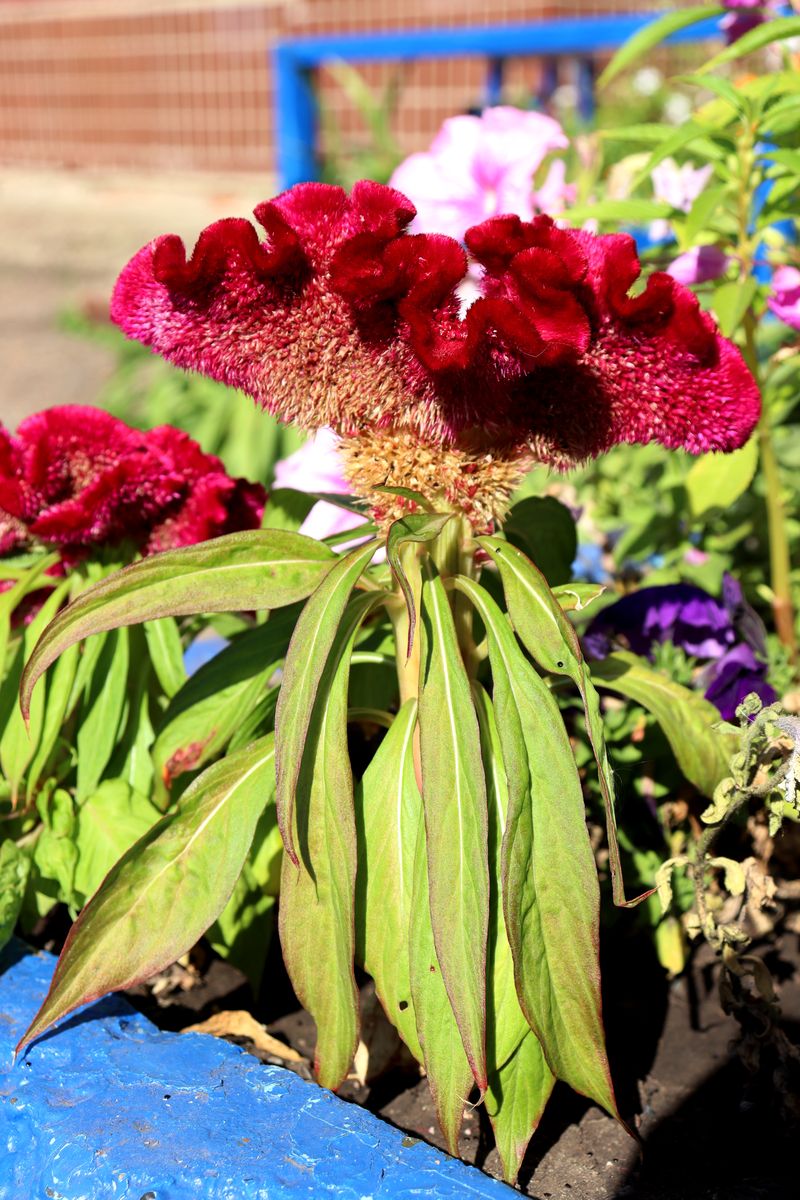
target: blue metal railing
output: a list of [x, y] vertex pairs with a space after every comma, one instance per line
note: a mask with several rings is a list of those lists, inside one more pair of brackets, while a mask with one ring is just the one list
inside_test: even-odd
[[[663, 14], [651, 13], [636, 15], [610, 15], [556, 20], [488, 28], [432, 29], [394, 33], [363, 33], [301, 38], [278, 42], [273, 51], [275, 88], [275, 137], [279, 186], [285, 188], [317, 177], [319, 167], [316, 150], [317, 107], [313, 83], [313, 70], [338, 59], [353, 63], [479, 56], [488, 58], [486, 103], [498, 103], [502, 94], [504, 59], [511, 57], [536, 55], [544, 58], [552, 86], [556, 59], [566, 57], [578, 59], [578, 108], [585, 120], [591, 117], [594, 106], [594, 54], [613, 51], [637, 31]], [[719, 36], [718, 20], [710, 19], [674, 34], [667, 40], [671, 43], [699, 41]]]

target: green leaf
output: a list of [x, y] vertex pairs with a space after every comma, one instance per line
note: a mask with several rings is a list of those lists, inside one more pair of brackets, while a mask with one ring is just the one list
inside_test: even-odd
[[199, 544], [150, 556], [104, 579], [80, 595], [50, 625], [40, 639], [26, 667], [21, 688], [22, 711], [27, 714], [33, 687], [49, 665], [70, 645], [96, 633], [157, 618], [201, 613], [277, 608], [307, 597], [337, 560], [329, 548], [303, 535], [277, 530], [234, 533]]
[[32, 865], [38, 875], [55, 886], [55, 898], [75, 908], [74, 877], [78, 855], [74, 837], [75, 819], [75, 807], [71, 796], [65, 789], [57, 788], [50, 794], [42, 793], [37, 799], [36, 806], [43, 825], [34, 845]]
[[27, 773], [26, 784], [26, 800], [30, 803], [42, 774], [46, 769], [52, 754], [62, 733], [62, 728], [76, 675], [79, 659], [79, 646], [71, 647], [61, 656], [46, 683], [44, 706], [44, 719], [37, 749]]
[[22, 905], [30, 868], [30, 858], [12, 839], [6, 839], [0, 845], [0, 949], [5, 946], [13, 934]]
[[378, 996], [387, 1016], [419, 1062], [424, 1061], [418, 1037], [410, 983], [408, 945], [411, 917], [414, 857], [419, 826], [423, 820], [422, 802], [414, 772], [414, 740], [417, 718], [417, 700], [408, 700], [400, 710], [356, 789], [355, 805], [359, 849], [355, 912], [356, 956], [374, 980]]
[[623, 71], [670, 36], [693, 25], [716, 16], [723, 16], [726, 10], [722, 4], [709, 4], [701, 6], [666, 13], [636, 32], [622, 45], [598, 79], [597, 84], [599, 88], [605, 87]]
[[[591, 217], [601, 223], [620, 223], [641, 224], [660, 218], [668, 218], [674, 213], [673, 207], [667, 203], [657, 200], [631, 198], [616, 200], [602, 200], [590, 205], [570, 207], [563, 216], [569, 219], [571, 225], [578, 225]], [[668, 149], [663, 154], [669, 154]]]
[[535, 561], [550, 585], [567, 583], [571, 578], [571, 568], [577, 552], [577, 533], [574, 519], [566, 506], [553, 497], [528, 497], [513, 506], [503, 524], [503, 531], [507, 539]]
[[702, 65], [697, 74], [705, 75], [720, 66], [780, 41], [800, 36], [800, 16], [778, 17], [769, 20], [744, 34], [730, 45]]
[[531, 656], [547, 671], [568, 676], [579, 691], [584, 709], [587, 731], [598, 772], [598, 778], [604, 803], [614, 903], [622, 907], [632, 907], [646, 899], [648, 893], [626, 901], [615, 819], [613, 774], [608, 758], [599, 698], [585, 665], [578, 637], [539, 569], [514, 547], [496, 538], [480, 538], [479, 543], [491, 556], [498, 567], [504, 587], [509, 615], [516, 631]]
[[83, 803], [78, 805], [72, 835], [78, 854], [74, 875], [73, 885], [77, 903], [81, 904], [95, 892], [118, 859], [159, 820], [161, 813], [145, 796], [136, 792], [120, 778], [104, 781]]
[[249, 849], [258, 817], [274, 793], [274, 748], [272, 735], [210, 767], [185, 792], [176, 809], [153, 826], [113, 867], [72, 928], [59, 958], [48, 995], [19, 1045], [19, 1050], [77, 1007], [106, 993], [130, 987], [174, 962], [193, 945], [219, 915], [229, 899]]
[[749, 487], [754, 477], [758, 462], [758, 446], [756, 438], [752, 438], [740, 449], [728, 454], [709, 453], [697, 459], [687, 473], [685, 481], [691, 519], [698, 522], [706, 522], [729, 509], [734, 503]]
[[289, 488], [278, 488], [270, 492], [262, 517], [262, 528], [298, 531], [313, 507], [318, 501], [315, 495]]
[[297, 605], [274, 611], [265, 623], [236, 636], [227, 647], [198, 669], [173, 699], [165, 713], [152, 751], [159, 794], [163, 797], [174, 779], [184, 772], [197, 769], [219, 754], [243, 722], [247, 720], [285, 654], [300, 611]]
[[205, 935], [213, 949], [247, 976], [256, 992], [260, 986], [271, 938], [275, 898], [264, 893], [255, 880], [250, 865], [246, 862], [226, 906]]
[[724, 336], [731, 338], [741, 325], [742, 321], [756, 294], [758, 282], [755, 278], [751, 277], [744, 281], [737, 279], [724, 282], [717, 285], [713, 291], [712, 307]]
[[693, 242], [699, 233], [709, 225], [712, 217], [723, 200], [728, 190], [724, 184], [716, 187], [708, 187], [697, 197], [683, 223], [682, 228], [683, 236], [686, 242]]
[[483, 1092], [487, 1084], [485, 1049], [485, 988], [489, 893], [487, 856], [487, 804], [477, 721], [469, 682], [462, 660], [448, 598], [439, 576], [424, 580], [422, 592], [422, 644], [419, 716], [422, 789], [425, 819], [431, 918], [437, 958], [475, 1080]]
[[393, 522], [388, 533], [386, 547], [387, 558], [399, 584], [405, 600], [408, 614], [408, 627], [407, 658], [411, 656], [416, 626], [416, 606], [413, 586], [409, 580], [402, 561], [401, 548], [406, 545], [428, 543], [437, 539], [445, 525], [452, 519], [453, 513], [437, 514], [422, 513], [408, 515]]
[[129, 663], [129, 635], [126, 627], [109, 633], [104, 643], [83, 704], [77, 735], [77, 771], [76, 792], [78, 799], [83, 799], [97, 788], [114, 750], [126, 700]]
[[351, 653], [359, 625], [379, 597], [369, 593], [352, 603], [338, 627], [326, 656], [317, 696], [303, 742], [294, 802], [290, 812], [292, 843], [297, 849], [297, 864], [284, 854], [279, 909], [279, 929], [286, 967], [298, 998], [317, 1023], [315, 1071], [321, 1085], [335, 1090], [350, 1070], [358, 1039], [358, 1001], [354, 975], [354, 925], [356, 861], [356, 834], [352, 777], [347, 738], [347, 699]]
[[599, 890], [595, 861], [586, 826], [581, 784], [567, 734], [554, 696], [521, 652], [507, 619], [486, 591], [473, 581], [460, 576], [453, 582], [476, 606], [487, 631], [494, 689], [493, 700], [508, 785], [508, 812], [503, 848], [503, 900], [506, 930], [514, 958], [517, 993], [527, 1021], [537, 1035], [552, 1073], [618, 1116], [606, 1055], [602, 1022], [598, 952]]
[[683, 775], [704, 795], [711, 797], [718, 783], [730, 773], [729, 761], [736, 748], [734, 740], [712, 727], [721, 720], [717, 708], [699, 694], [681, 686], [653, 669], [643, 660], [632, 654], [619, 652], [609, 655], [604, 661], [592, 664], [592, 674], [598, 685], [634, 700], [654, 716], [661, 726], [671, 746]]
[[[635, 177], [632, 186], [636, 187], [649, 178], [655, 166], [665, 159], [695, 143], [700, 147], [706, 156], [712, 159], [719, 157], [722, 153], [708, 135], [708, 129], [694, 120], [690, 120], [671, 131], [670, 136], [659, 144], [653, 151], [648, 160]], [[664, 215], [668, 217], [674, 215], [676, 210], [666, 204], [667, 211]]]
[[147, 647], [154, 671], [164, 693], [168, 698], [172, 698], [186, 682], [186, 673], [183, 655], [183, 647], [177, 623], [173, 617], [166, 617], [156, 621], [148, 621], [143, 624]]
[[473, 1073], [465, 1052], [463, 1042], [447, 992], [434, 942], [429, 896], [428, 860], [424, 822], [419, 820], [414, 858], [409, 943], [409, 975], [418, 1036], [429, 1086], [448, 1151], [455, 1156], [458, 1152], [458, 1139], [464, 1111], [473, 1086]]
[[420, 506], [425, 513], [433, 513], [433, 509], [429, 500], [421, 493], [405, 487], [383, 485], [373, 489], [378, 492], [396, 496], [406, 499]]
[[317, 693], [338, 628], [353, 589], [375, 552], [376, 544], [373, 540], [365, 546], [358, 547], [339, 559], [313, 594], [301, 613], [289, 646], [276, 713], [277, 761], [277, 815], [287, 853], [298, 865], [292, 837], [292, 809], [305, 744]]
[[552, 592], [564, 612], [575, 611], [580, 612], [584, 610], [607, 590], [605, 585], [593, 583], [570, 583], [564, 585], [560, 585], [552, 588]]
[[494, 1131], [497, 1148], [504, 1168], [504, 1177], [507, 1183], [514, 1185], [531, 1137], [537, 1127], [553, 1089], [555, 1079], [547, 1064], [541, 1045], [532, 1030], [528, 1032], [510, 1058], [491, 1076], [484, 1103]]
[[479, 724], [488, 798], [490, 875], [491, 889], [487, 986], [487, 1053], [489, 1080], [484, 1102], [494, 1130], [506, 1180], [514, 1184], [529, 1141], [540, 1120], [555, 1082], [540, 1043], [525, 1019], [516, 992], [513, 957], [505, 930], [500, 889], [502, 870], [501, 848], [506, 825], [508, 794], [501, 744], [493, 707], [483, 688], [475, 684], [474, 691]]
[[[36, 752], [46, 719], [44, 695], [39, 695], [25, 722], [17, 704], [17, 689], [26, 658], [63, 601], [70, 586], [69, 581], [65, 580], [51, 592], [21, 638], [8, 672], [0, 688], [0, 768], [11, 789], [12, 803], [16, 803], [18, 792], [26, 771]], [[0, 671], [4, 665], [0, 659]]]

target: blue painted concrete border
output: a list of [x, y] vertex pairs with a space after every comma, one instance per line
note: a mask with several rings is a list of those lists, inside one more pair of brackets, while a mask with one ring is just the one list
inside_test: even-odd
[[371, 1114], [282, 1069], [266, 1066], [239, 1048], [206, 1035], [162, 1033], [119, 997], [108, 997], [82, 1010], [37, 1042], [12, 1066], [12, 1050], [47, 990], [56, 959], [14, 942], [0, 956], [0, 1200], [253, 1200], [334, 1196], [339, 1200], [460, 1200], [501, 1200], [513, 1190], [421, 1142], [405, 1146], [403, 1135]]

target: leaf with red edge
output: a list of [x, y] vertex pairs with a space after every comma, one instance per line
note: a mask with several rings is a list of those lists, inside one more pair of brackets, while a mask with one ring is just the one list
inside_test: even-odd
[[23, 714], [27, 717], [34, 687], [39, 678], [67, 647], [96, 633], [167, 616], [193, 615], [199, 613], [273, 609], [308, 597], [336, 560], [331, 549], [306, 536], [281, 530], [258, 530], [228, 535], [174, 551], [151, 555], [105, 578], [79, 596], [50, 623], [37, 644], [24, 670], [20, 692]]
[[387, 558], [394, 573], [405, 599], [408, 616], [407, 658], [411, 656], [416, 628], [417, 613], [413, 587], [404, 568], [400, 551], [403, 545], [428, 543], [438, 538], [444, 527], [453, 517], [453, 513], [436, 514], [427, 513], [409, 514], [393, 522], [387, 536]]
[[175, 811], [163, 818], [116, 862], [73, 926], [58, 961], [49, 992], [20, 1043], [18, 1051], [64, 1016], [108, 992], [129, 988], [168, 966], [192, 947], [225, 908], [246, 858], [258, 819], [274, 794], [274, 746], [272, 734], [208, 768], [184, 793]]
[[614, 902], [618, 907], [634, 907], [654, 893], [652, 888], [631, 900], [626, 900], [622, 867], [617, 834], [613, 772], [608, 757], [599, 698], [584, 660], [578, 636], [540, 570], [516, 547], [498, 538], [479, 538], [480, 545], [488, 552], [498, 567], [504, 588], [509, 615], [519, 637], [534, 660], [549, 672], [568, 676], [578, 689], [583, 704], [587, 731], [598, 773], [599, 783], [604, 804], [613, 896]]
[[376, 541], [372, 540], [340, 558], [306, 604], [297, 623], [286, 656], [283, 679], [276, 711], [277, 769], [277, 816], [287, 852], [294, 863], [298, 863], [292, 830], [294, 801], [306, 740], [313, 715], [316, 697], [338, 629], [353, 590], [376, 550]]
[[487, 1081], [485, 1045], [486, 1015], [486, 954], [489, 902], [489, 879], [487, 857], [487, 805], [478, 727], [469, 681], [463, 664], [450, 605], [441, 579], [436, 575], [423, 581], [421, 634], [422, 638], [419, 716], [422, 787], [425, 819], [430, 908], [436, 952], [444, 981], [476, 1083], [484, 1091]]
[[503, 844], [503, 903], [506, 929], [514, 960], [517, 994], [528, 1023], [537, 1035], [552, 1073], [618, 1116], [606, 1053], [601, 1008], [599, 958], [599, 883], [585, 818], [582, 790], [569, 739], [553, 694], [523, 655], [508, 620], [485, 590], [472, 580], [458, 576], [454, 585], [472, 601], [486, 627], [494, 690], [493, 698], [509, 793], [507, 820]]
[[350, 665], [355, 637], [362, 621], [380, 599], [380, 594], [368, 593], [353, 599], [342, 620], [328, 654], [304, 740], [294, 802], [290, 813], [292, 841], [297, 851], [297, 864], [284, 854], [280, 890], [279, 927], [285, 963], [296, 994], [317, 1024], [315, 1069], [321, 1085], [335, 1090], [350, 1070], [358, 1039], [358, 1000], [354, 977], [356, 838], [352, 774], [347, 742], [347, 708]]

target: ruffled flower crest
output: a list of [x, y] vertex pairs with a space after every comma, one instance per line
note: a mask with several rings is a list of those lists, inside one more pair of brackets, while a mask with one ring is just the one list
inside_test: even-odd
[[65, 561], [81, 558], [92, 550], [127, 542], [143, 553], [191, 544], [228, 532], [258, 527], [266, 496], [260, 485], [229, 477], [218, 457], [206, 454], [187, 434], [166, 425], [143, 434], [102, 410], [81, 406], [62, 406], [40, 412], [24, 420], [13, 437], [0, 427], [0, 555], [39, 542], [59, 549]]
[[736, 348], [722, 338], [693, 295], [665, 273], [654, 273], [635, 295], [640, 268], [632, 238], [560, 229], [545, 215], [525, 223], [515, 216], [494, 217], [466, 232], [466, 247], [482, 269], [481, 294], [463, 314], [457, 290], [468, 266], [463, 246], [444, 235], [406, 233], [415, 208], [400, 192], [364, 181], [347, 196], [341, 189], [321, 184], [301, 184], [255, 210], [267, 236], [263, 243], [246, 220], [221, 221], [203, 232], [190, 259], [177, 237], [159, 238], [141, 250], [121, 274], [112, 300], [112, 316], [124, 330], [173, 362], [242, 389], [280, 418], [313, 429], [328, 425], [347, 438], [408, 435], [433, 451], [437, 446], [470, 458], [518, 458], [521, 473], [533, 459], [563, 465], [593, 456], [620, 442], [655, 440], [696, 453], [737, 448], [747, 439], [760, 413], [758, 391]]

